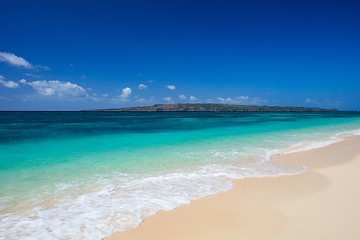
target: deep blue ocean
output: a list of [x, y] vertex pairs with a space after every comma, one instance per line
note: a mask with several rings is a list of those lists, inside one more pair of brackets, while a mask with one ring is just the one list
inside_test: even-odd
[[214, 113], [199, 112], [183, 113], [179, 112], [139, 113], [107, 112], [0, 112], [0, 239], [100, 239], [110, 235], [116, 231], [137, 227], [145, 217], [152, 215], [161, 210], [169, 210], [195, 199], [232, 188], [232, 180], [238, 178], [276, 176], [286, 174], [296, 174], [306, 171], [306, 167], [278, 164], [271, 161], [272, 156], [325, 146], [342, 140], [347, 137], [360, 134], [360, 113], [352, 112], [306, 113]]

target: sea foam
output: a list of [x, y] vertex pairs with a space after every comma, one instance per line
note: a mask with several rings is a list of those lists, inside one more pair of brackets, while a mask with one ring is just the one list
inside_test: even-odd
[[100, 239], [110, 235], [116, 231], [130, 229], [139, 225], [144, 218], [155, 214], [161, 210], [170, 210], [192, 200], [233, 188], [232, 179], [250, 177], [278, 176], [285, 174], [293, 174], [302, 172], [305, 168], [301, 166], [296, 167], [292, 166], [260, 163], [249, 165], [245, 164], [229, 165], [211, 164], [192, 170], [184, 169], [158, 176], [133, 176], [125, 181], [121, 181], [116, 184], [108, 184], [100, 190], [74, 196], [67, 196], [50, 206], [37, 207], [21, 212], [4, 214], [0, 221], [4, 239]]
[[[275, 155], [303, 151], [326, 146], [338, 142], [351, 135], [360, 135], [360, 130], [341, 132], [329, 138], [320, 140], [303, 141], [293, 145], [286, 149], [257, 148], [248, 150], [256, 153], [257, 158], [233, 159], [239, 155], [236, 149], [232, 152], [209, 151], [215, 158], [220, 157], [227, 161], [217, 163], [207, 164], [202, 166], [183, 168], [172, 171], [155, 174], [98, 176], [96, 180], [98, 186], [103, 186], [95, 190], [89, 189], [80, 193], [69, 194], [58, 199], [54, 203], [44, 204], [22, 211], [10, 212], [3, 214], [0, 220], [1, 232], [0, 239], [91, 239], [100, 239], [112, 235], [114, 232], [133, 228], [137, 226], [147, 217], [153, 215], [162, 210], [170, 210], [196, 199], [233, 188], [233, 179], [239, 179], [249, 177], [256, 177], [277, 176], [289, 174], [297, 174], [306, 170], [305, 166], [287, 165], [275, 163], [269, 160]], [[240, 155], [245, 157], [249, 152], [245, 152]]]

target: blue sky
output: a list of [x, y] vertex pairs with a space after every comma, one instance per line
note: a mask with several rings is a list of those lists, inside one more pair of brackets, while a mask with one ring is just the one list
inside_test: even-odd
[[71, 110], [148, 105], [157, 103], [206, 102], [238, 104], [311, 106], [349, 110], [360, 110], [360, 1], [257, 1], [96, 1], [33, 1], [1, 0], [0, 8], [0, 110]]

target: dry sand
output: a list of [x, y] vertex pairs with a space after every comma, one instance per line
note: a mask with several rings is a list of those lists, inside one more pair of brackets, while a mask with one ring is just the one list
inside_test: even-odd
[[354, 137], [326, 147], [298, 153], [289, 154], [275, 160], [283, 163], [307, 165], [308, 170], [301, 174], [277, 177], [257, 178], [251, 178], [235, 181], [235, 186], [231, 190], [196, 200], [171, 211], [162, 211], [155, 215], [148, 218], [137, 228], [124, 232], [119, 232], [106, 240], [137, 240], [141, 239], [152, 240], [241, 240], [263, 239], [290, 240], [296, 239], [307, 240], [312, 239], [323, 240], [360, 240], [360, 137]]

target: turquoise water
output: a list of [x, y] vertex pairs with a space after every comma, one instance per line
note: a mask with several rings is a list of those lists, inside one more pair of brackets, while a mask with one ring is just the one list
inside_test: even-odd
[[360, 134], [360, 114], [344, 112], [334, 113], [136, 113], [79, 112], [0, 112], [0, 239], [99, 239], [111, 235], [114, 231], [129, 229], [137, 226], [144, 217], [152, 215], [161, 210], [170, 210], [193, 199], [232, 188], [232, 179], [256, 176], [260, 177], [299, 173], [307, 169], [303, 166], [291, 166], [276, 164], [269, 160], [275, 154], [289, 152], [294, 146], [299, 151], [324, 146], [341, 140], [347, 136]]

